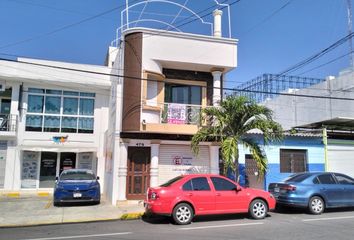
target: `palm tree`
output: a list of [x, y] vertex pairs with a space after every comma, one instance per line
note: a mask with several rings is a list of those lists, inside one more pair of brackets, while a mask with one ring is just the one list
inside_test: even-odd
[[267, 145], [271, 141], [279, 141], [283, 138], [282, 127], [278, 123], [273, 120], [272, 111], [268, 108], [258, 104], [244, 96], [228, 96], [225, 100], [221, 102], [219, 106], [210, 107], [203, 109], [203, 120], [207, 122], [207, 125], [201, 127], [193, 137], [191, 146], [194, 153], [198, 155], [199, 149], [199, 142], [212, 141], [220, 142], [221, 146], [221, 152], [224, 163], [223, 173], [226, 175], [228, 168], [232, 169], [236, 173], [236, 180], [239, 175], [238, 167], [239, 149], [239, 143], [249, 149], [254, 159], [257, 163], [260, 177], [264, 175], [267, 169], [267, 160], [262, 148], [256, 141], [247, 135], [252, 130], [256, 130], [262, 134], [263, 141], [263, 145]]

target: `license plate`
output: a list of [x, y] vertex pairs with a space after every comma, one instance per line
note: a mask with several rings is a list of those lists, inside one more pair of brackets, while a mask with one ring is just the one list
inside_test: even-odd
[[275, 189], [274, 187], [274, 192], [279, 193], [280, 191], [280, 190], [277, 186]]
[[83, 196], [82, 195], [81, 193], [73, 193], [73, 197], [75, 198], [79, 198]]

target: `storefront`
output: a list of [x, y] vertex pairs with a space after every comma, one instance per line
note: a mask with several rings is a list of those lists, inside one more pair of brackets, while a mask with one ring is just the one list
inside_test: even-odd
[[[123, 146], [121, 158], [124, 158], [126, 151], [126, 168], [121, 167], [119, 173], [120, 181], [124, 180], [124, 175], [126, 184], [119, 183], [121, 187], [118, 191], [118, 200], [138, 200], [144, 198], [148, 187], [161, 185], [171, 179], [182, 174], [205, 173], [218, 173], [218, 146], [204, 145], [200, 146], [198, 156], [193, 153], [189, 142], [163, 141], [135, 140], [130, 140], [129, 143]], [[121, 191], [122, 187], [127, 190], [125, 192]], [[126, 175], [124, 172], [126, 169]]]
[[96, 174], [97, 168], [97, 160], [95, 152], [69, 152], [27, 151], [22, 151], [21, 172], [21, 188], [23, 189], [54, 188], [55, 177], [60, 175], [61, 171], [68, 169], [75, 168], [92, 169]]

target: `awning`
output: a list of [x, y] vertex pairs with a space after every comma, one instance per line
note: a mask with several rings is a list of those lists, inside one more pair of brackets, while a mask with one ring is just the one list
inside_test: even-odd
[[337, 118], [330, 119], [312, 123], [306, 124], [300, 126], [296, 126], [296, 128], [300, 128], [315, 129], [327, 128], [327, 130], [336, 130], [353, 131], [354, 129], [354, 118], [340, 117], [335, 117]]

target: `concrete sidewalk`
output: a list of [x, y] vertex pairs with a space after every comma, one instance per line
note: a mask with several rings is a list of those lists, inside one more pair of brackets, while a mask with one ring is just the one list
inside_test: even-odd
[[59, 207], [53, 207], [52, 195], [44, 193], [30, 194], [0, 194], [0, 227], [30, 226], [34, 225], [57, 224], [63, 223], [86, 222], [125, 219], [130, 219], [139, 218], [143, 213], [144, 211], [143, 202], [124, 202], [120, 203], [115, 207], [103, 199], [99, 205], [86, 204], [84, 205], [72, 204]]

